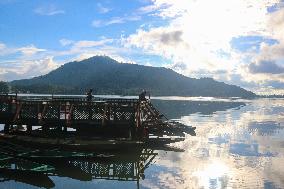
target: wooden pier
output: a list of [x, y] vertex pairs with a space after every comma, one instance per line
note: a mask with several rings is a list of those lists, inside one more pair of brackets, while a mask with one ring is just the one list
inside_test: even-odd
[[149, 135], [156, 136], [184, 136], [185, 133], [191, 133], [195, 128], [175, 124], [163, 121], [163, 117], [155, 107], [147, 100], [110, 98], [108, 99], [96, 98], [88, 102], [86, 98], [64, 97], [39, 97], [41, 98], [30, 97], [26, 98], [15, 95], [0, 95], [0, 124], [4, 124], [4, 134], [11, 134], [24, 133], [27, 135], [35, 135], [39, 133], [51, 136], [65, 135], [69, 133], [78, 136], [119, 137], [135, 139], [148, 138]]
[[[88, 102], [86, 98], [64, 97], [19, 97], [15, 95], [0, 95], [0, 124], [4, 124], [4, 130], [0, 132], [0, 171], [0, 182], [5, 182], [10, 179], [41, 187], [52, 187], [56, 186], [48, 176], [62, 176], [80, 180], [104, 179], [111, 180], [136, 181], [139, 189], [139, 180], [145, 177], [144, 172], [151, 163], [157, 154], [153, 150], [161, 150], [182, 151], [182, 149], [170, 148], [167, 144], [184, 140], [185, 133], [194, 135], [195, 128], [167, 120], [153, 105], [149, 100], [109, 98], [96, 98]], [[26, 177], [23, 175], [31, 175]]]

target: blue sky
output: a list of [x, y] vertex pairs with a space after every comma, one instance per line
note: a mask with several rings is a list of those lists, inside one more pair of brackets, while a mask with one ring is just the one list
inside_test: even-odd
[[247, 0], [217, 0], [213, 1], [203, 0], [196, 1], [192, 0], [133, 0], [77, 1], [73, 0], [49, 1], [0, 0], [0, 79], [8, 81], [16, 79], [29, 78], [47, 73], [61, 65], [70, 61], [81, 60], [96, 55], [107, 55], [121, 62], [127, 62], [151, 66], [164, 66], [190, 77], [212, 77], [217, 80], [237, 85], [261, 94], [269, 94], [273, 93], [284, 94], [284, 13], [283, 0], [265, 0], [261, 1]]

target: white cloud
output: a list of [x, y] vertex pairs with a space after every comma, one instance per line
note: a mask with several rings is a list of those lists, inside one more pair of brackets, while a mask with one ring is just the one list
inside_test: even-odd
[[150, 13], [158, 9], [158, 8], [160, 8], [155, 5], [147, 5], [149, 6], [140, 7], [138, 10], [139, 13], [144, 14]]
[[29, 78], [45, 74], [57, 68], [60, 65], [54, 61], [52, 56], [48, 57], [47, 57], [40, 59], [29, 60], [25, 59], [20, 59], [13, 61], [7, 62], [7, 64], [3, 65], [6, 62], [2, 62], [1, 64], [2, 69], [2, 73], [0, 73], [0, 78], [4, 80], [8, 80], [23, 79]]
[[32, 44], [27, 46], [16, 48], [18, 47], [9, 47], [2, 43], [0, 43], [0, 56], [12, 55], [13, 54], [20, 52], [22, 55], [27, 56], [32, 56], [38, 53], [39, 52], [43, 52], [47, 50], [38, 48]]
[[65, 11], [56, 7], [56, 6], [52, 4], [48, 4], [50, 5], [41, 6], [34, 9], [34, 11], [35, 13], [40, 15], [51, 16], [59, 14], [65, 14]]
[[74, 41], [68, 39], [62, 38], [64, 39], [60, 39], [59, 41], [62, 46], [66, 46], [71, 45]]
[[65, 62], [82, 60], [97, 55], [103, 55], [109, 56], [120, 62], [137, 63], [131, 59], [127, 58], [129, 54], [132, 50], [124, 47], [116, 46], [120, 44], [118, 44], [118, 40], [103, 37], [102, 36], [100, 40], [91, 41], [93, 40], [83, 40], [79, 41], [69, 40], [73, 42], [69, 45], [69, 49], [62, 51], [57, 51], [50, 53], [53, 55], [57, 57], [73, 56], [73, 58], [66, 59], [66, 61]]
[[282, 8], [281, 8], [268, 15], [267, 22], [267, 28], [269, 31], [270, 36], [277, 39], [281, 40], [283, 43], [284, 39], [283, 33], [284, 31], [284, 7]]
[[92, 26], [95, 27], [101, 27], [108, 26], [114, 24], [120, 24], [125, 23], [129, 21], [137, 21], [141, 19], [142, 18], [138, 15], [134, 15], [130, 16], [118, 17], [113, 17], [109, 20], [93, 20], [92, 22]]
[[93, 20], [91, 25], [94, 27], [99, 27], [103, 26], [103, 21], [101, 20]]
[[105, 39], [96, 41], [91, 41], [85, 40], [76, 42], [73, 47], [76, 48], [87, 48], [91, 47], [100, 46], [105, 44], [109, 42], [112, 42], [112, 39]]
[[98, 12], [102, 14], [109, 13], [107, 12], [111, 11], [111, 8], [108, 8], [104, 6], [100, 3], [97, 3]]
[[103, 37], [99, 40], [82, 40], [78, 41], [62, 39], [60, 41], [61, 44], [69, 47], [69, 49], [61, 51], [56, 51], [51, 53], [51, 55], [56, 56], [74, 55], [78, 56], [79, 54], [83, 54], [95, 51], [95, 50], [100, 49], [107, 45], [111, 43], [115, 40]]
[[6, 48], [6, 45], [2, 43], [0, 43], [0, 50], [2, 50]]
[[36, 47], [33, 45], [28, 45], [30, 46], [26, 46], [24, 47], [18, 48], [18, 52], [19, 51], [25, 56], [30, 56], [34, 55], [39, 52], [43, 52], [47, 50], [43, 49], [41, 49]]
[[47, 58], [36, 60], [29, 60], [23, 61], [23, 67], [22, 74], [27, 74], [30, 76], [28, 77], [35, 76], [45, 74], [58, 67], [58, 65], [54, 62], [53, 57], [45, 57]]
[[17, 48], [13, 48], [7, 47], [7, 45], [3, 43], [0, 43], [0, 56], [4, 56], [16, 53], [18, 51]]
[[95, 49], [99, 48], [99, 47], [101, 48], [107, 44], [113, 42], [113, 39], [103, 38], [104, 39], [94, 41], [88, 40], [84, 40], [73, 42], [73, 44], [70, 49], [70, 50], [64, 52], [67, 54], [73, 54], [86, 53]]

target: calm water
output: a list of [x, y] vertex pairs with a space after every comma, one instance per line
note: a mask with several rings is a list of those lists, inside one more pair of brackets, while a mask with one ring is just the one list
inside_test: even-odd
[[[236, 100], [205, 98], [173, 98], [168, 97], [163, 100], [156, 99], [152, 101], [160, 111], [170, 119], [178, 120], [185, 124], [197, 127], [195, 136], [187, 136], [185, 141], [173, 145], [186, 151], [184, 152], [154, 151], [134, 152], [130, 154], [122, 154], [121, 159], [103, 163], [97, 162], [64, 162], [55, 164], [57, 168], [57, 176], [51, 175], [30, 175], [7, 178], [0, 173], [0, 188], [35, 188], [42, 187], [65, 188], [71, 189], [76, 188], [140, 188], [284, 188], [284, 99], [280, 99]], [[127, 176], [128, 180], [134, 181], [118, 181], [113, 175], [124, 177], [129, 167], [135, 168], [140, 167], [135, 177]], [[98, 179], [104, 176], [103, 167], [109, 167], [108, 174], [112, 175], [114, 180]], [[149, 155], [143, 159], [143, 153]], [[96, 168], [96, 172], [89, 171]]]

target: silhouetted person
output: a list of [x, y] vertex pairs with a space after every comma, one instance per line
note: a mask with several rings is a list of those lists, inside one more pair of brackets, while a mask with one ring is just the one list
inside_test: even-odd
[[144, 89], [139, 95], [139, 100], [142, 101], [146, 101], [146, 92]]
[[91, 89], [89, 89], [89, 90], [86, 95], [87, 95], [87, 101], [92, 101], [93, 96], [92, 95], [93, 90]]

